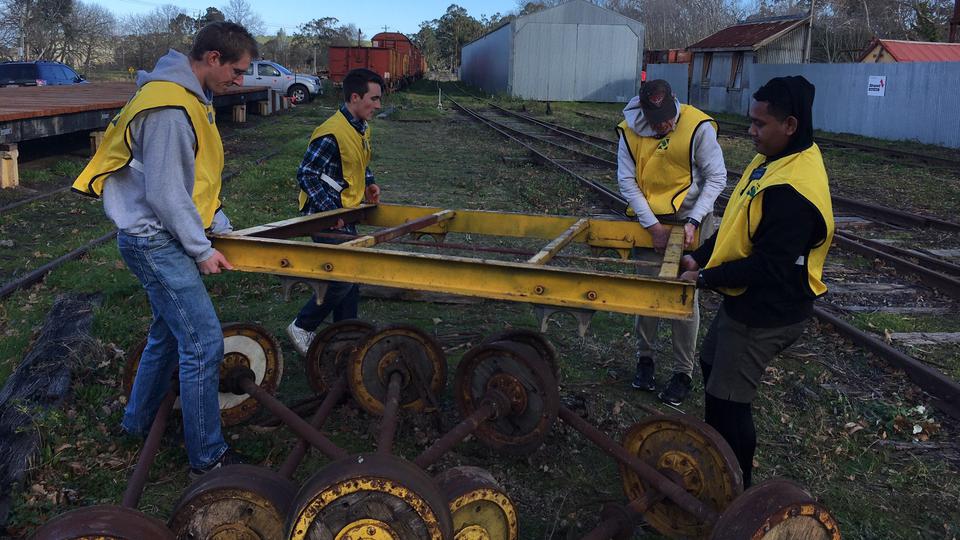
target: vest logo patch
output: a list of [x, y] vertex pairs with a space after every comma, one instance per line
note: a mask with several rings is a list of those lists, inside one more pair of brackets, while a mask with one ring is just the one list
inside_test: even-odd
[[755, 185], [751, 185], [748, 190], [747, 192], [747, 196], [752, 199], [753, 198], [757, 195], [758, 191], [759, 191], [757, 186]]
[[669, 137], [664, 137], [659, 143], [657, 147], [657, 151], [665, 151], [667, 150], [669, 145], [670, 139]]

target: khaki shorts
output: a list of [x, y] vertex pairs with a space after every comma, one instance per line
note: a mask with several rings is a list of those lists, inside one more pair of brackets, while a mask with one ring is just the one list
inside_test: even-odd
[[721, 304], [719, 312], [713, 321], [702, 344], [701, 359], [704, 363], [712, 366], [710, 377], [706, 384], [706, 392], [717, 398], [740, 403], [751, 403], [756, 396], [758, 386], [767, 366], [775, 356], [795, 342], [803, 332], [807, 320], [790, 325], [771, 328], [756, 328], [745, 325], [730, 318]]

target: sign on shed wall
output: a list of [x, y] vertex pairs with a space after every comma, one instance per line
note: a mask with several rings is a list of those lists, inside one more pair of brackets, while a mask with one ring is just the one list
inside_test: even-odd
[[882, 76], [869, 76], [868, 79], [867, 95], [870, 96], [882, 97], [885, 95], [886, 79], [886, 75]]

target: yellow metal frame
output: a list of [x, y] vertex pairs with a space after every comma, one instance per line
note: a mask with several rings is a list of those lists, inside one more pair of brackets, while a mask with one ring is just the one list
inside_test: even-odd
[[[624, 258], [633, 247], [652, 248], [651, 236], [636, 221], [464, 210], [448, 210], [431, 207], [379, 204], [331, 211], [267, 224], [213, 237], [213, 244], [237, 270], [316, 280], [332, 280], [545, 305], [563, 309], [599, 310], [676, 319], [692, 318], [694, 291], [692, 284], [677, 279], [683, 238], [682, 227], [675, 227], [658, 277], [546, 266], [567, 244], [585, 244], [597, 250], [615, 250]], [[467, 233], [518, 238], [546, 239], [544, 248], [526, 262], [510, 262], [445, 255], [413, 253], [384, 248], [384, 243], [408, 233], [442, 235], [449, 233]], [[386, 228], [344, 244], [334, 245], [291, 239], [329, 231], [339, 221]]]

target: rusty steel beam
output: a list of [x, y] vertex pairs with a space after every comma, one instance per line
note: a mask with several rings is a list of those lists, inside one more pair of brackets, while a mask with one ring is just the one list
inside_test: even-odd
[[288, 408], [280, 401], [257, 385], [253, 377], [251, 369], [235, 368], [235, 371], [239, 369], [250, 373], [237, 378], [236, 382], [244, 394], [248, 394], [272, 413], [282, 420], [284, 424], [300, 437], [306, 440], [328, 457], [334, 460], [346, 458], [349, 454]]
[[[329, 416], [333, 409], [347, 393], [348, 389], [348, 383], [345, 376], [341, 376], [334, 385], [330, 389], [311, 419], [310, 426], [319, 430]], [[281, 476], [290, 479], [304, 458], [310, 445], [305, 439], [300, 438], [294, 448], [288, 456], [278, 471]]]
[[886, 252], [894, 256], [902, 258], [915, 258], [925, 268], [951, 276], [960, 276], [960, 266], [927, 254], [898, 247], [862, 237], [846, 231], [835, 231], [835, 238], [839, 236], [875, 249]]
[[63, 264], [78, 258], [86, 254], [89, 250], [114, 238], [118, 232], [112, 231], [72, 251], [41, 266], [27, 274], [17, 279], [11, 281], [0, 287], [0, 299], [5, 298], [20, 288], [24, 288], [42, 280], [45, 275]]
[[653, 489], [657, 490], [686, 512], [706, 523], [714, 523], [718, 518], [717, 513], [685, 490], [682, 486], [672, 481], [653, 467], [630, 453], [617, 442], [584, 420], [561, 403], [558, 414], [563, 421], [582, 434], [595, 444], [598, 448], [629, 468], [651, 485]]
[[377, 445], [377, 452], [383, 454], [390, 454], [394, 440], [399, 421], [399, 403], [401, 387], [403, 383], [403, 375], [399, 372], [393, 372], [390, 376], [384, 408], [383, 414], [381, 418], [381, 422]]
[[148, 475], [149, 470], [155, 458], [168, 422], [169, 415], [177, 398], [177, 394], [171, 390], [165, 397], [159, 408], [140, 453], [137, 463], [126, 487], [121, 504], [126, 507], [136, 509], [143, 491]]
[[[498, 409], [498, 405], [492, 400], [485, 399], [475, 411], [464, 419], [418, 456], [413, 463], [422, 469], [425, 469], [440, 459], [442, 456], [476, 430], [480, 424], [493, 417]], [[509, 400], [508, 402], [505, 408], [509, 408]]]

